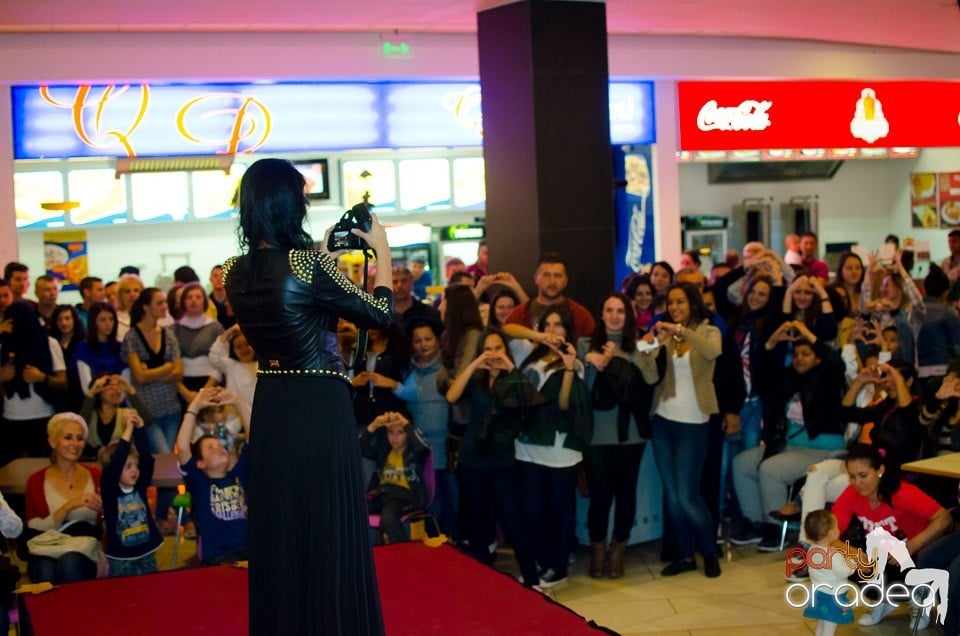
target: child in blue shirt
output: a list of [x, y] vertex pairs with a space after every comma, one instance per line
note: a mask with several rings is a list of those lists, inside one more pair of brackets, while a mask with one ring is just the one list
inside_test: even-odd
[[[245, 493], [248, 475], [246, 446], [241, 450], [236, 463], [232, 465], [229, 453], [216, 435], [204, 434], [191, 443], [197, 424], [197, 416], [201, 409], [212, 406], [233, 405], [239, 412], [244, 433], [249, 433], [249, 408], [238, 399], [235, 393], [220, 387], [201, 389], [186, 410], [177, 439], [181, 472], [192, 498], [191, 512], [199, 535], [199, 550], [204, 566], [247, 560], [247, 509]], [[189, 448], [189, 455], [184, 451]]]
[[106, 555], [108, 560], [110, 576], [127, 576], [157, 572], [155, 553], [162, 543], [162, 538], [152, 518], [147, 503], [147, 489], [151, 484], [155, 460], [150, 451], [150, 441], [142, 418], [135, 410], [124, 413], [124, 431], [120, 440], [106, 447], [101, 453], [103, 472], [101, 482], [101, 493], [106, 534]]

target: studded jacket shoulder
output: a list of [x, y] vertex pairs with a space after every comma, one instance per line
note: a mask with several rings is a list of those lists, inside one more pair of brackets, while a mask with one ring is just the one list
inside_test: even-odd
[[342, 317], [362, 328], [383, 328], [392, 321], [392, 289], [378, 286], [371, 295], [360, 289], [338, 270], [335, 262], [324, 252], [309, 250], [260, 249], [246, 255], [228, 258], [223, 265], [224, 281], [229, 301], [242, 331], [256, 353], [261, 374], [334, 375], [346, 379], [344, 362], [337, 346], [337, 320]]

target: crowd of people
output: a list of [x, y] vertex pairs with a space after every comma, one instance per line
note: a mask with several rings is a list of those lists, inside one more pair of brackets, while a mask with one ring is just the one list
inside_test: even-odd
[[[476, 264], [448, 263], [446, 288], [436, 300], [423, 297], [432, 280], [420, 259], [392, 265], [394, 320], [389, 326], [364, 330], [342, 317], [332, 331], [349, 379], [370, 514], [378, 516], [374, 541], [392, 543], [409, 538], [408, 514], [428, 511], [448, 538], [482, 562], [492, 564], [499, 538], [512, 546], [523, 584], [544, 590], [564, 582], [576, 545], [576, 496], [588, 496], [589, 577], [621, 578], [636, 513], [638, 478], [646, 444], [651, 443], [664, 494], [663, 577], [699, 569], [709, 578], [721, 577], [719, 553], [724, 540], [770, 552], [782, 550], [781, 520], [799, 515], [801, 546], [815, 546], [882, 528], [901, 540], [920, 565], [953, 573], [946, 634], [960, 631], [960, 560], [948, 510], [957, 506], [957, 483], [901, 474], [903, 462], [960, 450], [960, 230], [949, 233], [950, 257], [918, 283], [911, 277], [909, 253], [885, 249], [892, 259], [844, 253], [833, 274], [818, 256], [817, 236], [789, 237], [785, 254], [755, 242], [717, 262], [707, 276], [696, 252], [686, 251], [675, 266], [663, 261], [625, 279], [591, 309], [564, 295], [570, 274], [561, 254], [544, 253], [534, 273], [531, 297], [513, 274], [489, 271], [484, 244]], [[23, 264], [9, 263], [0, 282], [0, 379], [3, 383], [2, 463], [19, 456], [52, 456], [51, 465], [29, 479], [24, 526], [34, 536], [52, 529], [102, 539], [103, 564], [92, 554], [70, 551], [56, 558], [25, 552], [31, 579], [66, 582], [95, 577], [156, 571], [153, 554], [169, 527], [171, 492], [160, 489], [154, 509], [148, 491], [154, 453], [178, 451], [206, 564], [243, 559], [246, 554], [247, 435], [258, 374], [270, 373], [240, 329], [224, 290], [224, 268], [214, 267], [208, 293], [190, 268], [182, 268], [171, 291], [145, 286], [135, 271], [124, 271], [114, 284], [90, 276], [80, 283], [81, 304], [58, 305], [58, 281], [40, 275], [28, 300], [29, 272]], [[859, 619], [863, 626], [878, 623], [893, 607], [882, 603]], [[850, 618], [843, 614], [817, 617], [833, 623]], [[99, 460], [102, 472], [83, 463]]]

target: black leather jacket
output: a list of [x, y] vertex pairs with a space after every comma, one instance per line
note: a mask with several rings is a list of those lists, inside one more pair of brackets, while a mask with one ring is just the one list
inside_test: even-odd
[[372, 295], [361, 290], [339, 272], [334, 261], [325, 253], [309, 250], [271, 249], [257, 250], [247, 255], [227, 259], [222, 269], [228, 298], [241, 329], [256, 354], [260, 374], [331, 375], [348, 380], [344, 362], [337, 345], [337, 318], [342, 317], [362, 328], [382, 328], [392, 321], [392, 289], [378, 286]]

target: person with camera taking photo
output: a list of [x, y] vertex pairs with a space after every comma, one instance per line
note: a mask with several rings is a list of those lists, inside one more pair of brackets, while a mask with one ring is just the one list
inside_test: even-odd
[[[259, 366], [251, 423], [256, 439], [249, 449], [249, 597], [251, 634], [382, 634], [384, 629], [367, 525], [357, 433], [346, 367], [337, 346], [337, 321], [342, 316], [362, 329], [385, 328], [393, 319], [391, 256], [385, 230], [365, 206], [356, 206], [329, 231], [319, 250], [303, 226], [308, 208], [303, 175], [287, 160], [263, 159], [251, 165], [242, 178], [239, 193], [240, 242], [245, 254], [224, 261], [224, 283], [237, 321], [257, 355]], [[357, 244], [374, 249], [379, 263], [371, 295], [340, 274], [334, 258]]]

